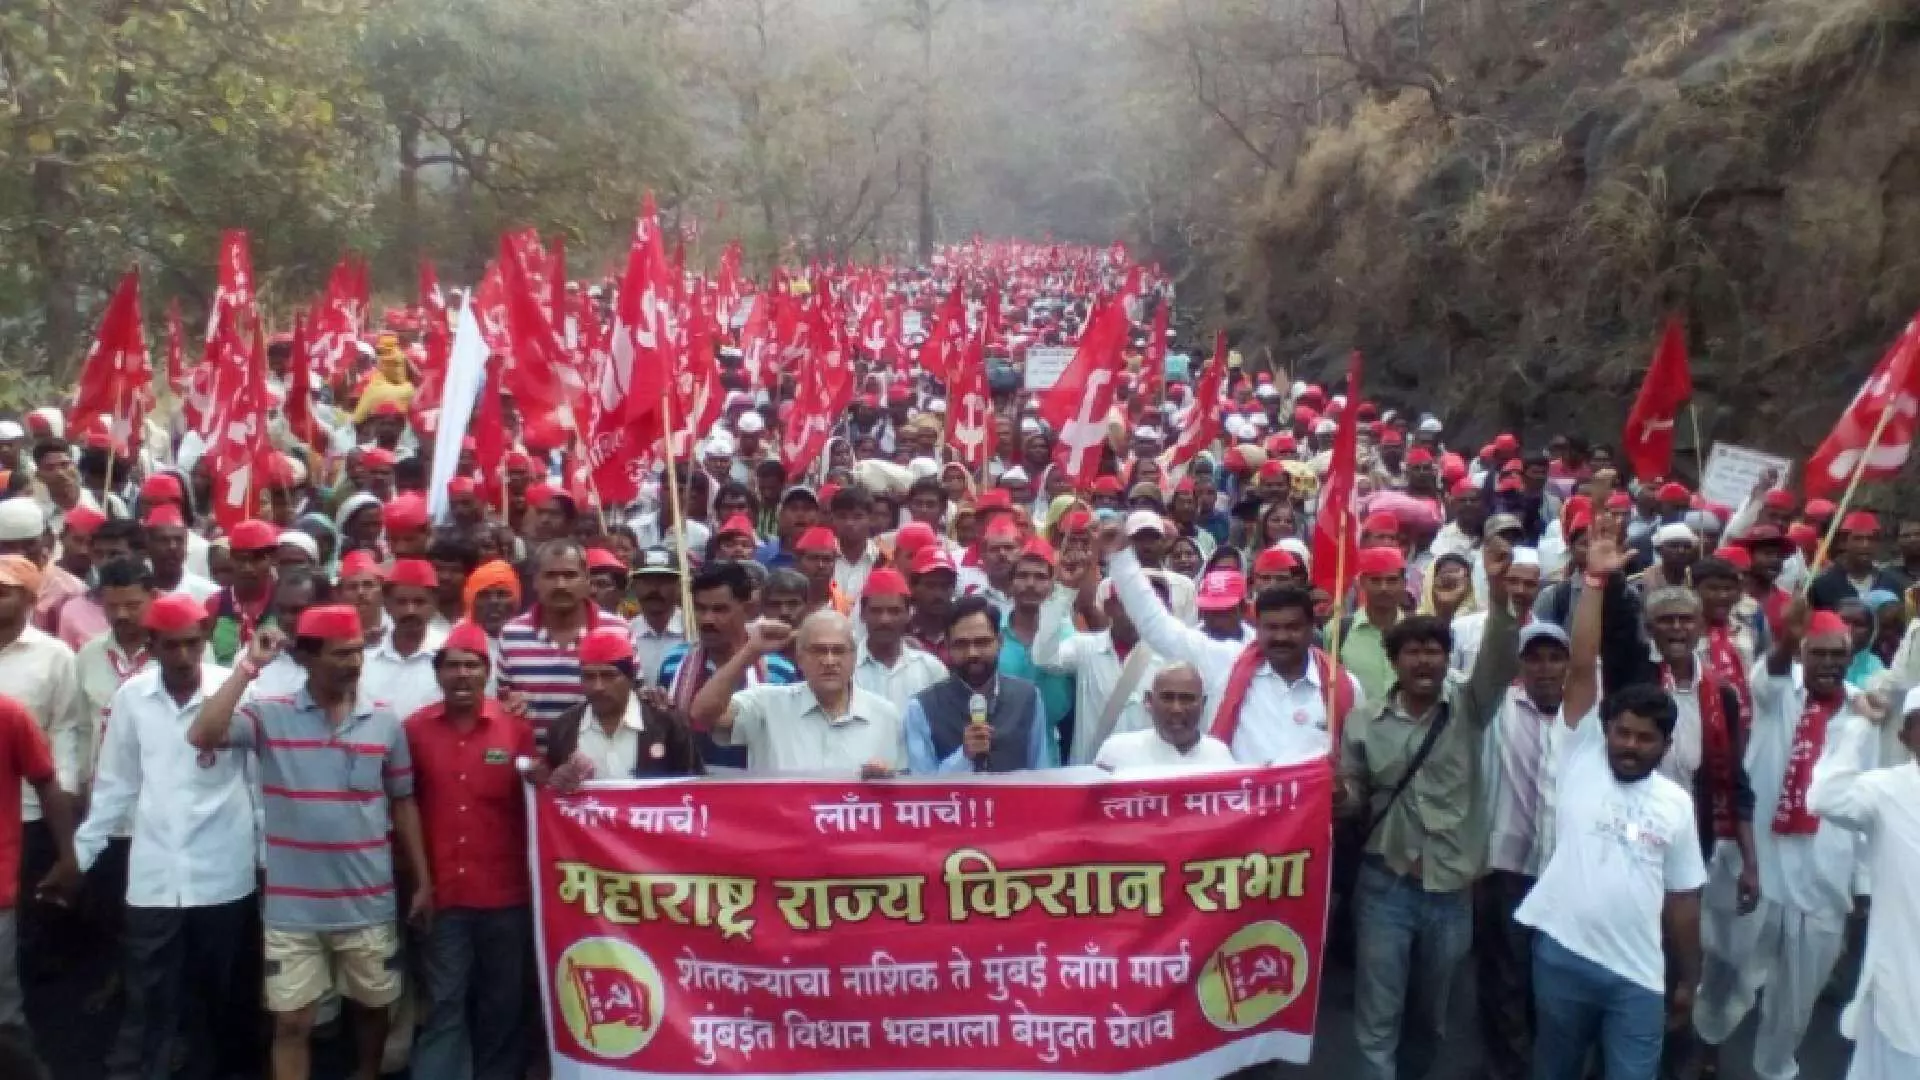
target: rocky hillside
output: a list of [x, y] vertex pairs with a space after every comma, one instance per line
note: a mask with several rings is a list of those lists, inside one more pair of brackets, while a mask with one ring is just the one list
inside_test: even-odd
[[1368, 391], [1389, 401], [1437, 404], [1461, 433], [1576, 431], [1614, 442], [1667, 311], [1686, 318], [1705, 434], [1801, 456], [1818, 440], [1888, 341], [1920, 306], [1920, 1], [1908, 0], [1545, 0], [1527, 5], [1513, 60], [1450, 71], [1444, 96], [1407, 90], [1373, 96], [1343, 125], [1323, 129], [1255, 214], [1229, 299], [1265, 317], [1276, 362], [1325, 378], [1352, 344], [1368, 355]]

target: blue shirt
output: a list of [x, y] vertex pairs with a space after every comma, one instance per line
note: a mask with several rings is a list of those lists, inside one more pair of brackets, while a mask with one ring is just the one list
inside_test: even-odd
[[[997, 664], [998, 673], [1032, 682], [1038, 690], [1046, 721], [1048, 753], [1043, 767], [1057, 766], [1057, 739], [1053, 735], [1074, 705], [1076, 691], [1073, 675], [1044, 671], [1033, 662], [1030, 648], [1016, 637], [1011, 630], [1010, 613], [1003, 617], [1001, 632], [1002, 645]], [[1063, 634], [1071, 629], [1064, 621], [1060, 629]]]
[[783, 568], [797, 567], [797, 560], [794, 555], [783, 550], [780, 540], [776, 537], [761, 544], [755, 549], [754, 560], [770, 570]]
[[[710, 732], [697, 732], [697, 743], [704, 764], [741, 769], [747, 768], [748, 757], [746, 747], [723, 745], [715, 741]], [[764, 682], [769, 685], [789, 685], [801, 681], [798, 671], [790, 661], [778, 654], [769, 654], [762, 658], [766, 674]], [[663, 658], [656, 685], [670, 690], [691, 645], [684, 642], [672, 647]], [[697, 694], [700, 685], [713, 675], [717, 668], [712, 658], [707, 657], [699, 683], [693, 688]]]
[[[964, 773], [973, 771], [973, 764], [966, 754], [964, 745], [957, 748], [943, 760], [937, 758], [929, 721], [917, 697], [909, 701], [903, 720], [909, 770], [912, 774]], [[1043, 699], [1036, 694], [1026, 761], [1026, 769], [1051, 768], [1051, 752], [1055, 742], [1046, 723]]]

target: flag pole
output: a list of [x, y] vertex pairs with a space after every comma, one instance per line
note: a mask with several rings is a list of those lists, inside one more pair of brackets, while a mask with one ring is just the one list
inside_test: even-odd
[[1851, 501], [1864, 474], [1867, 462], [1880, 443], [1884, 432], [1895, 410], [1890, 402], [1881, 412], [1865, 448], [1856, 462], [1847, 486], [1835, 511], [1809, 568], [1806, 581], [1808, 585], [1824, 566], [1832, 544], [1838, 533]]
[[1696, 484], [1703, 484], [1705, 475], [1704, 462], [1704, 450], [1700, 433], [1697, 405], [1689, 400], [1688, 407], [1696, 460]]
[[684, 626], [690, 630], [695, 627], [690, 578], [690, 563], [688, 555], [685, 524], [672, 439], [674, 431], [671, 404], [671, 387], [662, 391], [662, 448], [665, 456], [669, 500], [674, 519], [674, 533], [680, 564], [680, 596]]
[[1345, 551], [1348, 523], [1352, 513], [1342, 513], [1336, 532], [1337, 544], [1335, 559], [1335, 585], [1340, 594], [1333, 599], [1328, 655], [1328, 676], [1326, 680], [1324, 706], [1330, 738], [1329, 759], [1337, 765], [1340, 751], [1344, 717], [1336, 716], [1336, 680], [1344, 677], [1344, 669], [1340, 667], [1341, 627], [1344, 617], [1345, 588], [1343, 584], [1346, 566]]

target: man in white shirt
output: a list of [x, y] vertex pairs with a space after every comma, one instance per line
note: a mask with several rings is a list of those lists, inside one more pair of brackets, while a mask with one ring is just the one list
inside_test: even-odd
[[1865, 833], [1866, 864], [1874, 887], [1874, 901], [1869, 916], [1866, 949], [1854, 1000], [1841, 1017], [1841, 1031], [1857, 1042], [1847, 1080], [1909, 1080], [1920, 1075], [1920, 767], [1911, 754], [1920, 748], [1920, 688], [1907, 691], [1900, 720], [1891, 723], [1909, 754], [1895, 766], [1867, 770], [1876, 752], [1870, 730], [1858, 724], [1846, 730], [1840, 747], [1817, 764], [1808, 797], [1809, 808], [1828, 821]]
[[669, 548], [654, 548], [645, 552], [631, 579], [640, 612], [632, 621], [630, 630], [637, 675], [645, 685], [657, 685], [661, 664], [668, 651], [687, 640], [680, 602], [679, 585], [681, 571], [674, 553]]
[[1146, 730], [1116, 733], [1105, 740], [1094, 758], [1094, 765], [1117, 774], [1178, 770], [1193, 771], [1234, 768], [1236, 764], [1230, 749], [1220, 741], [1203, 734], [1199, 725], [1205, 699], [1204, 684], [1196, 668], [1186, 663], [1175, 663], [1160, 670], [1155, 676], [1147, 701], [1153, 727]]
[[365, 649], [360, 685], [361, 694], [369, 700], [385, 703], [402, 720], [425, 706], [441, 701], [442, 695], [433, 667], [433, 659], [445, 634], [433, 632], [428, 625], [437, 613], [436, 596], [438, 577], [431, 563], [422, 559], [403, 558], [395, 561], [384, 584], [386, 610], [393, 623], [390, 631]]
[[[204, 607], [189, 597], [173, 594], [154, 600], [143, 618], [156, 662], [131, 675], [114, 695], [89, 813], [75, 834], [76, 871], [49, 875], [48, 890], [71, 897], [122, 821], [131, 820], [133, 839], [126, 888], [127, 908], [122, 939], [126, 957], [126, 996], [120, 1031], [105, 1064], [111, 1076], [158, 1075], [181, 1065], [192, 1075], [237, 1076], [253, 1068], [255, 990], [244, 976], [244, 959], [252, 945], [251, 898], [255, 888], [256, 825], [245, 752], [232, 750], [198, 751], [185, 740], [209, 689], [223, 684], [228, 672], [205, 662]], [[183, 1018], [188, 1018], [185, 1062], [173, 1055]]]
[[[797, 632], [776, 621], [761, 620], [749, 625], [748, 641], [699, 690], [688, 709], [693, 726], [709, 726], [720, 744], [746, 746], [751, 772], [857, 774], [864, 778], [885, 778], [905, 769], [907, 757], [900, 712], [883, 699], [854, 685], [850, 676], [856, 649], [851, 621], [836, 612], [821, 609], [805, 617]], [[735, 692], [748, 670], [766, 655], [779, 652], [795, 637], [803, 682], [784, 686], [758, 685]]]
[[858, 603], [868, 576], [880, 562], [880, 552], [872, 537], [872, 499], [866, 488], [856, 483], [836, 491], [829, 503], [829, 522], [839, 547], [832, 574], [833, 583], [848, 604]]
[[[1232, 747], [1236, 760], [1252, 764], [1300, 762], [1327, 755], [1330, 745], [1325, 683], [1335, 670], [1348, 686], [1335, 694], [1336, 708], [1351, 713], [1362, 697], [1358, 681], [1344, 669], [1335, 669], [1311, 643], [1314, 630], [1312, 597], [1301, 589], [1268, 590], [1256, 600], [1256, 639], [1249, 645], [1214, 640], [1202, 631], [1183, 624], [1157, 597], [1132, 549], [1122, 548], [1110, 555], [1109, 572], [1115, 592], [1144, 644], [1166, 660], [1189, 662], [1200, 672], [1207, 689], [1206, 730]], [[1236, 671], [1244, 669], [1247, 676], [1236, 711], [1225, 699], [1231, 696]], [[1222, 708], [1233, 714], [1230, 723]]]
[[853, 674], [853, 685], [886, 701], [904, 714], [910, 700], [922, 690], [948, 677], [948, 669], [937, 657], [907, 642], [904, 637], [910, 616], [910, 592], [906, 579], [896, 570], [884, 566], [869, 574], [859, 606], [865, 635], [859, 646]]
[[[1111, 580], [1099, 580], [1095, 594], [1096, 606], [1106, 615], [1107, 628], [1062, 634], [1062, 625], [1074, 610], [1069, 604], [1043, 604], [1032, 655], [1035, 665], [1045, 671], [1075, 675], [1075, 728], [1067, 764], [1086, 765], [1114, 733], [1149, 731], [1153, 723], [1146, 702], [1153, 678], [1166, 664], [1151, 648], [1140, 642], [1137, 629], [1117, 597]], [[1168, 597], [1163, 571], [1146, 571], [1151, 587], [1162, 604]], [[1089, 578], [1098, 579], [1097, 563], [1088, 567]]]
[[[1694, 1020], [1701, 1038], [1712, 1048], [1723, 1045], [1759, 999], [1759, 1019], [1755, 1036], [1753, 1071], [1758, 1080], [1797, 1080], [1797, 1050], [1843, 947], [1859, 860], [1860, 835], [1833, 821], [1823, 821], [1808, 808], [1807, 799], [1814, 768], [1843, 743], [1849, 727], [1868, 725], [1845, 693], [1844, 674], [1852, 658], [1850, 630], [1842, 618], [1828, 611], [1809, 611], [1805, 595], [1794, 600], [1767, 655], [1749, 674], [1754, 714], [1744, 761], [1756, 801], [1753, 844], [1759, 871], [1760, 900], [1751, 913], [1713, 921]], [[1732, 905], [1718, 877], [1706, 897], [1707, 905], [1727, 910]]]
[[[30, 624], [42, 579], [40, 569], [22, 555], [0, 556], [0, 692], [20, 703], [34, 719], [48, 743], [60, 789], [72, 795], [79, 792], [84, 773], [82, 751], [88, 723], [84, 696], [80, 692], [73, 652], [64, 644]], [[55, 846], [52, 832], [42, 817], [39, 799], [30, 785], [22, 784], [22, 881], [36, 880], [54, 864]], [[48, 943], [41, 941], [43, 909], [36, 909], [29, 897], [21, 898], [22, 955], [33, 956]]]

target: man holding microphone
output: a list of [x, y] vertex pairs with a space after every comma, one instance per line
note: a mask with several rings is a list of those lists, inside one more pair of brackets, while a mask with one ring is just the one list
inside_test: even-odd
[[1007, 772], [1048, 767], [1049, 734], [1039, 690], [1029, 681], [999, 674], [1000, 624], [998, 610], [983, 596], [970, 596], [957, 599], [948, 617], [947, 646], [950, 676], [913, 696], [904, 717], [909, 765], [913, 773]]

